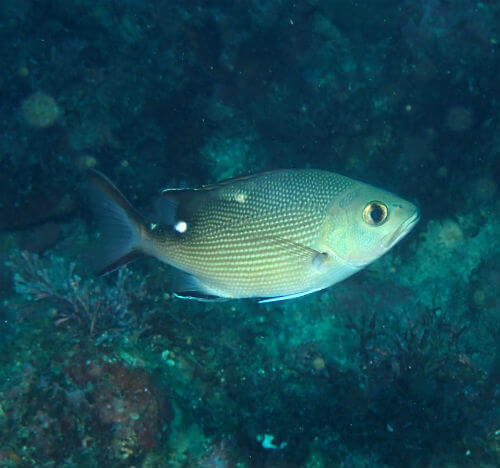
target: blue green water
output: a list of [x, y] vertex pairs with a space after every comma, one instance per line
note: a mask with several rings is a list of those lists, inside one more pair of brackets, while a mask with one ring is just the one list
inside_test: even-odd
[[[500, 93], [500, 3], [496, 1], [395, 0], [218, 1], [170, 0], [1, 0], [0, 15], [0, 466], [83, 467], [399, 468], [444, 467], [493, 468], [500, 466]], [[87, 201], [86, 171], [93, 167], [110, 177], [144, 216], [154, 218], [155, 198], [165, 187], [194, 187], [257, 171], [308, 167], [331, 170], [401, 194], [419, 205], [422, 217], [416, 228], [391, 251], [357, 275], [326, 290], [299, 299], [262, 305], [255, 301], [195, 302], [174, 298], [175, 273], [154, 259], [141, 259], [105, 277], [95, 277], [91, 267], [99, 235]]]

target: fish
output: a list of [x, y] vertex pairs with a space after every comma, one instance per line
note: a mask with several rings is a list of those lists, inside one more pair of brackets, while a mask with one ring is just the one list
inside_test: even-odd
[[387, 252], [414, 228], [421, 215], [416, 205], [390, 192], [333, 172], [308, 168], [276, 170], [248, 175], [193, 189], [165, 189], [160, 193], [154, 222], [147, 222], [106, 176], [93, 169], [88, 174], [90, 202], [97, 219], [103, 241], [100, 274], [104, 274], [142, 256], [151, 256], [175, 268], [177, 280], [172, 292], [176, 297], [203, 300], [218, 300], [255, 298], [263, 302], [291, 299], [322, 290], [353, 275]]

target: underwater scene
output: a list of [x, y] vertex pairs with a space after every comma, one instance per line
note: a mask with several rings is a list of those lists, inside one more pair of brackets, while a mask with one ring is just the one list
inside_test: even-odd
[[0, 0], [0, 467], [287, 468], [500, 468], [500, 0]]

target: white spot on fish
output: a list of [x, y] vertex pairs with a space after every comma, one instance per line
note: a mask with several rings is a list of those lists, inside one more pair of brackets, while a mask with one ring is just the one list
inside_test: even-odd
[[240, 203], [245, 203], [247, 198], [245, 193], [237, 193], [235, 196], [235, 200]]
[[174, 226], [175, 231], [176, 231], [181, 234], [186, 232], [188, 227], [187, 223], [186, 222], [181, 220], [182, 221], [178, 221]]

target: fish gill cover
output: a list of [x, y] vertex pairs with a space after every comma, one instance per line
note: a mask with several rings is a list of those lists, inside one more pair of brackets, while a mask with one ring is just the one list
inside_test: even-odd
[[[410, 468], [435, 467], [495, 468], [500, 465], [500, 234], [499, 222], [500, 130], [498, 65], [500, 57], [500, 3], [492, 1], [405, 0], [380, 2], [339, 0], [269, 1], [121, 0], [3, 0], [0, 4], [0, 184], [2, 188], [0, 203], [0, 466], [73, 466]], [[207, 302], [185, 301], [172, 296], [177, 276], [167, 265], [143, 258], [101, 278], [89, 269], [98, 235], [87, 197], [86, 171], [94, 168], [110, 177], [147, 221], [155, 222], [154, 202], [162, 189], [198, 187], [236, 176], [283, 168], [314, 168], [339, 173], [397, 193], [419, 205], [422, 220], [409, 235], [385, 255], [348, 280], [304, 298], [260, 305], [254, 299]]]

